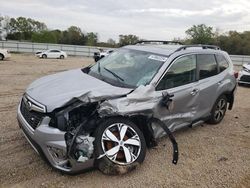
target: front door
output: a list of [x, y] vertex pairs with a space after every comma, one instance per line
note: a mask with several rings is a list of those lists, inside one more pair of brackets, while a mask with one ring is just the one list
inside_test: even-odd
[[169, 68], [156, 87], [156, 96], [159, 97], [167, 93], [175, 95], [172, 98], [173, 102], [168, 108], [160, 105], [159, 104], [157, 108], [154, 115], [165, 123], [171, 131], [173, 131], [190, 124], [196, 118], [198, 105], [197, 103], [197, 99], [199, 96], [199, 91], [196, 73], [197, 73], [196, 66], [196, 55], [185, 55], [178, 58], [171, 64]]

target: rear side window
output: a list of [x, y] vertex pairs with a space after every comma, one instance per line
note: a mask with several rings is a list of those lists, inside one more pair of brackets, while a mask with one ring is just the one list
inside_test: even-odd
[[216, 57], [219, 67], [219, 72], [222, 72], [229, 67], [229, 65], [224, 56], [222, 55], [216, 55]]
[[200, 80], [203, 79], [216, 75], [218, 71], [217, 67], [217, 63], [214, 55], [206, 54], [200, 54], [198, 55], [197, 56], [197, 62], [199, 70], [199, 78]]
[[194, 55], [187, 55], [189, 56], [182, 57], [176, 60], [171, 66], [168, 71], [164, 76], [157, 86], [156, 90], [163, 90], [172, 88], [187, 84], [191, 83], [195, 81], [196, 81], [196, 56]]

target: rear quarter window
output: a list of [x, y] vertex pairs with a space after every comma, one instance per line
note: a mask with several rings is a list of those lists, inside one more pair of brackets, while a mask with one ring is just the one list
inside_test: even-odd
[[218, 64], [219, 68], [219, 72], [222, 72], [229, 67], [229, 65], [227, 61], [223, 55], [216, 55], [216, 57]]

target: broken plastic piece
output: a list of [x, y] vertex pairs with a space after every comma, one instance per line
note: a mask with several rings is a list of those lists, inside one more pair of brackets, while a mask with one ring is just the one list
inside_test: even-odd
[[154, 118], [152, 118], [150, 119], [151, 123], [154, 122], [161, 126], [161, 127], [167, 134], [170, 139], [171, 143], [172, 141], [173, 149], [173, 158], [172, 162], [173, 164], [177, 164], [178, 160], [178, 155], [179, 157], [178, 150], [178, 145], [172, 133], [168, 128], [166, 124], [164, 124], [161, 120]]
[[92, 156], [94, 149], [93, 143], [95, 139], [95, 138], [88, 135], [81, 135], [76, 137], [76, 142], [77, 146], [76, 144], [77, 155], [79, 156], [77, 160], [79, 162], [84, 162], [88, 160]]

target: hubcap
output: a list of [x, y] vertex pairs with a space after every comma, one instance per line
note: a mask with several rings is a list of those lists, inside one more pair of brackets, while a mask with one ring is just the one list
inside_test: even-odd
[[216, 121], [220, 121], [223, 117], [225, 113], [226, 109], [226, 103], [225, 99], [220, 99], [217, 104], [216, 109], [214, 115], [214, 117]]
[[140, 153], [141, 149], [141, 143], [140, 139], [138, 135], [134, 129], [128, 125], [121, 123], [115, 123], [106, 128], [102, 135], [101, 145], [105, 155], [113, 162], [118, 164], [127, 165], [133, 163], [138, 157]]

